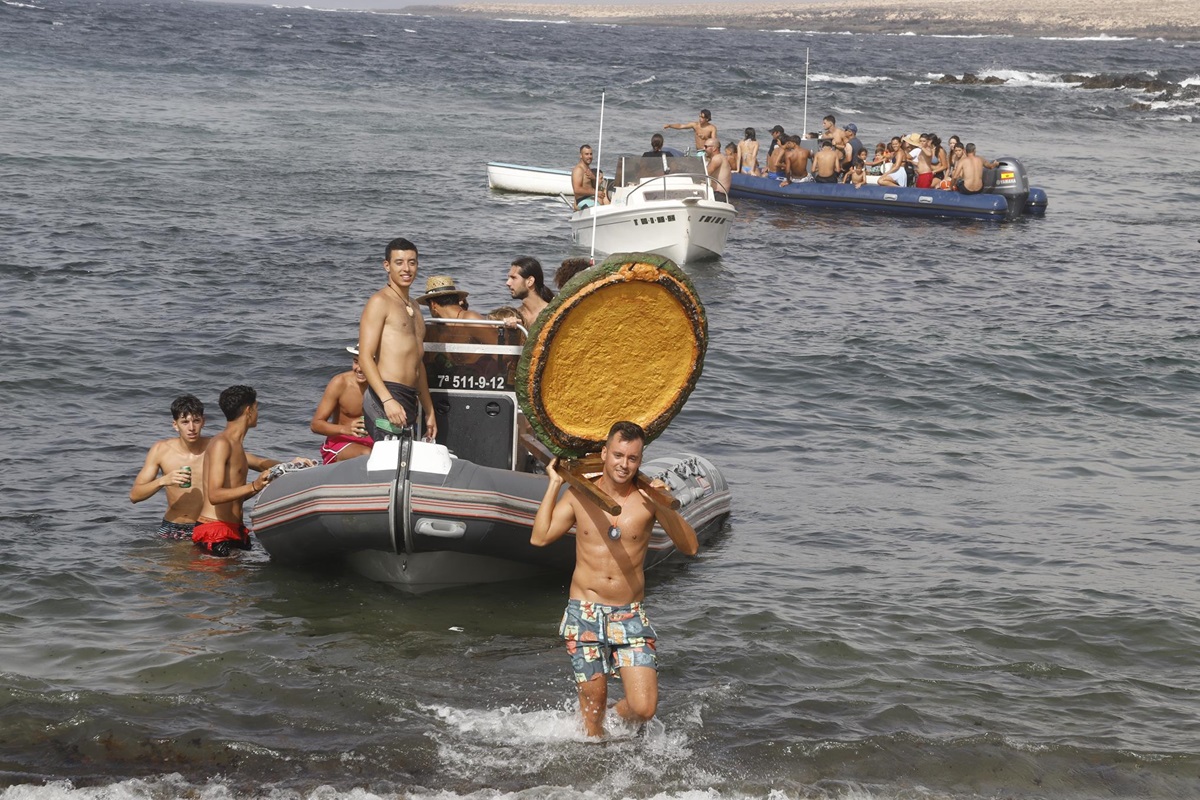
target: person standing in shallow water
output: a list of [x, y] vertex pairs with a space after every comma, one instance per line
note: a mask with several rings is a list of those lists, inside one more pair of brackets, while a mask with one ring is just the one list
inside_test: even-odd
[[163, 439], [151, 445], [129, 495], [132, 503], [138, 503], [148, 499], [162, 489], [166, 490], [168, 506], [157, 532], [158, 537], [166, 539], [190, 541], [203, 501], [201, 484], [204, 455], [211, 438], [201, 434], [205, 421], [203, 404], [194, 396], [186, 394], [178, 397], [171, 404], [172, 426], [178, 434], [175, 438]]
[[[644, 564], [655, 520], [661, 524], [679, 551], [691, 556], [699, 551], [695, 531], [674, 509], [657, 504], [651, 495], [636, 486], [647, 434], [635, 422], [615, 422], [601, 451], [602, 473], [594, 483], [622, 507], [617, 515], [611, 515], [571, 488], [559, 499], [563, 481], [554, 458], [548, 466], [549, 485], [535, 518], [530, 541], [535, 546], [547, 546], [575, 527], [576, 557], [568, 604], [560, 628], [571, 662], [586, 734], [591, 737], [603, 737], [610, 675], [621, 678], [625, 695], [613, 710], [629, 723], [640, 724], [655, 716], [658, 702], [656, 635], [642, 606], [645, 592]], [[651, 486], [665, 488], [657, 480]]]
[[[250, 386], [234, 385], [224, 390], [219, 397], [219, 404], [227, 422], [225, 429], [211, 439], [206, 453], [203, 478], [204, 501], [192, 537], [192, 542], [213, 555], [228, 556], [233, 548], [250, 549], [250, 539], [243, 521], [243, 503], [263, 490], [272, 478], [266, 471], [282, 462], [256, 456], [245, 451], [244, 442], [249, 430], [257, 426], [259, 410], [256, 391]], [[309, 467], [315, 463], [310, 459], [297, 457], [292, 462]], [[261, 472], [253, 481], [245, 482], [250, 468]]]

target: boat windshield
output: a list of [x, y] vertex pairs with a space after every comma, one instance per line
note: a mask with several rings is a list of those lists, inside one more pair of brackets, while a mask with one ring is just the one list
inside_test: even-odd
[[507, 328], [502, 321], [431, 319], [426, 321], [426, 332], [424, 361], [430, 390], [515, 391], [515, 375], [525, 339], [524, 328]]
[[667, 175], [690, 176], [703, 180], [706, 176], [705, 162], [701, 156], [685, 156], [675, 157], [663, 155], [659, 157], [647, 157], [623, 156], [619, 157], [616, 182], [616, 186], [633, 186], [648, 178]]

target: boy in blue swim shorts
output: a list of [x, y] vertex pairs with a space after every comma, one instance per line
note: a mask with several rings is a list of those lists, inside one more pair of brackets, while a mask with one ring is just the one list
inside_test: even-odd
[[[644, 612], [644, 562], [655, 520], [660, 523], [679, 551], [693, 556], [699, 548], [694, 529], [675, 511], [637, 484], [646, 435], [639, 425], [624, 421], [613, 424], [601, 453], [602, 472], [594, 483], [620, 510], [614, 516], [572, 487], [559, 498], [563, 482], [556, 458], [547, 467], [549, 483], [532, 528], [531, 544], [545, 547], [575, 528], [576, 562], [570, 589], [570, 599], [560, 627], [572, 664], [586, 735], [603, 737], [609, 675], [621, 678], [625, 696], [615, 705], [616, 714], [636, 725], [654, 717], [658, 703], [656, 635]], [[653, 488], [663, 488], [658, 481], [648, 484]]]

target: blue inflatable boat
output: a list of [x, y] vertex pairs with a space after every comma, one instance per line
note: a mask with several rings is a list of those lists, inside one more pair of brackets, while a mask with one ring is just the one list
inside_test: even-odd
[[929, 217], [964, 218], [1004, 221], [1014, 219], [1024, 214], [1039, 215], [1046, 212], [1047, 198], [1045, 191], [1037, 187], [1030, 187], [1024, 168], [1016, 158], [1002, 157], [997, 168], [985, 170], [983, 193], [972, 195], [943, 190], [871, 185], [827, 184], [809, 181], [782, 185], [783, 176], [760, 177], [741, 174], [732, 175], [731, 195], [736, 198], [797, 205], [820, 209], [846, 210]]

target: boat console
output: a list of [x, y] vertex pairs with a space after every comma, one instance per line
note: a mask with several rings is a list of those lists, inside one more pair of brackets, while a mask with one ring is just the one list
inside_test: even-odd
[[518, 445], [518, 432], [525, 423], [517, 401], [515, 377], [527, 333], [523, 327], [506, 327], [502, 320], [456, 320], [435, 318], [427, 320], [424, 361], [437, 421], [437, 443], [446, 446], [453, 455], [480, 465], [527, 472], [529, 457]]

